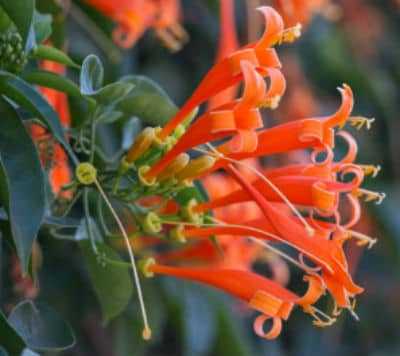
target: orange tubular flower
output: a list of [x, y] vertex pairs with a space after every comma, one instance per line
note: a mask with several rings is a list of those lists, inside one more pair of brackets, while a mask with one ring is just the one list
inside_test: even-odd
[[[220, 32], [217, 57], [215, 62], [217, 63], [227, 57], [240, 47], [239, 45], [236, 33], [234, 14], [234, 0], [220, 0]], [[208, 108], [211, 109], [231, 101], [237, 96], [238, 86], [233, 86], [229, 88], [211, 98], [208, 104]]]
[[[257, 157], [302, 149], [311, 148], [317, 149], [334, 146], [334, 127], [344, 125], [349, 117], [353, 107], [353, 94], [349, 86], [345, 85], [338, 89], [342, 96], [342, 103], [337, 112], [330, 116], [323, 118], [314, 118], [299, 120], [276, 126], [270, 129], [265, 129], [258, 132], [258, 144], [257, 149], [253, 152], [249, 152], [229, 153], [229, 147], [226, 145], [219, 146], [218, 150], [229, 158], [237, 160], [253, 157]], [[230, 163], [222, 158], [213, 168], [213, 170]]]
[[179, 24], [180, 12], [179, 0], [118, 0], [114, 1], [104, 0], [86, 0], [87, 3], [95, 8], [100, 12], [114, 20], [118, 25], [113, 34], [113, 39], [118, 45], [124, 48], [130, 48], [140, 38], [147, 29], [153, 27], [157, 35], [171, 50], [175, 51], [181, 48], [182, 43], [186, 41], [187, 37], [186, 33]]
[[267, 26], [262, 38], [257, 42], [236, 51], [224, 59], [215, 64], [201, 82], [190, 98], [185, 103], [180, 110], [165, 126], [159, 136], [163, 140], [198, 106], [222, 91], [240, 82], [243, 78], [243, 73], [241, 67], [241, 61], [246, 60], [253, 64], [258, 72], [264, 76], [270, 76], [271, 72], [267, 69], [276, 68], [280, 68], [281, 64], [274, 49], [269, 48], [282, 39], [284, 28], [282, 20], [278, 13], [273, 9], [269, 7], [261, 7], [260, 10], [264, 15]]
[[[257, 141], [257, 136], [255, 129], [262, 127], [262, 120], [257, 105], [267, 96], [265, 83], [263, 79], [257, 72], [252, 64], [247, 61], [241, 61], [241, 68], [244, 78], [244, 90], [242, 98], [236, 101], [233, 101], [211, 111], [206, 113], [197, 119], [195, 123], [191, 125], [187, 132], [182, 136], [178, 142], [149, 172], [149, 176], [155, 176], [159, 173], [175, 158], [181, 153], [186, 151], [193, 147], [230, 136], [235, 138], [227, 143], [231, 152], [244, 151], [252, 152], [256, 149]], [[283, 79], [279, 75], [278, 80]]]
[[[294, 306], [299, 304], [307, 311], [308, 309], [322, 293], [320, 286], [320, 282], [317, 278], [309, 277], [309, 289], [304, 297], [300, 297], [273, 281], [251, 272], [231, 269], [201, 268], [181, 268], [166, 266], [155, 263], [149, 265], [147, 273], [166, 275], [198, 282], [203, 283], [224, 291], [229, 294], [247, 303], [249, 307], [263, 313], [254, 320], [254, 329], [258, 336], [268, 339], [273, 339], [279, 336], [282, 328], [282, 320], [288, 319]], [[268, 333], [263, 332], [263, 324], [269, 319], [273, 319], [273, 324]]]
[[[51, 138], [43, 127], [36, 125], [31, 125], [31, 131], [32, 137], [35, 139], [41, 152], [41, 157], [43, 165], [49, 165], [49, 179], [52, 190], [55, 195], [66, 199], [70, 199], [72, 194], [71, 191], [62, 191], [63, 186], [71, 182], [72, 176], [68, 161], [68, 157], [66, 153], [60, 145], [53, 142]], [[65, 127], [70, 127], [70, 115], [67, 96], [64, 93], [48, 88], [41, 87], [40, 90], [43, 95], [58, 114], [62, 125]], [[42, 61], [40, 67], [44, 70], [61, 74], [65, 74], [65, 67], [59, 63], [48, 61]], [[47, 156], [46, 151], [51, 151], [50, 157]]]
[[[157, 222], [157, 234], [161, 231], [167, 232], [170, 239], [187, 245], [169, 250], [164, 248], [157, 251], [157, 263], [148, 259], [142, 265], [145, 275], [162, 274], [204, 283], [224, 291], [246, 302], [252, 308], [263, 313], [254, 321], [254, 329], [257, 334], [268, 339], [277, 337], [281, 330], [281, 320], [287, 320], [294, 305], [298, 305], [315, 318], [314, 323], [319, 326], [328, 326], [335, 320], [313, 306], [327, 290], [335, 301], [333, 313], [335, 317], [340, 309], [346, 308], [355, 316], [353, 299], [364, 290], [351, 279], [343, 244], [350, 238], [357, 238], [359, 245], [371, 245], [376, 241], [351, 229], [358, 221], [361, 214], [360, 197], [365, 196], [366, 200], [381, 199], [381, 195], [360, 188], [365, 176], [377, 173], [378, 167], [355, 164], [357, 144], [350, 134], [335, 130], [347, 123], [358, 128], [371, 123], [368, 119], [350, 116], [353, 108], [353, 92], [345, 83], [340, 89], [341, 105], [332, 115], [290, 121], [263, 130], [260, 109], [265, 106], [274, 109], [285, 90], [286, 82], [280, 70], [280, 62], [272, 46], [279, 42], [292, 40], [296, 34], [293, 30], [284, 30], [282, 18], [270, 6], [261, 9], [268, 25], [261, 39], [226, 56], [215, 64], [180, 110], [163, 129], [146, 128], [130, 149], [125, 157], [127, 163], [134, 163], [131, 169], [136, 171], [138, 184], [146, 189], [150, 186], [157, 198], [152, 202], [160, 207], [151, 212]], [[310, 286], [304, 297], [300, 297], [278, 284], [252, 272], [252, 265], [257, 259], [268, 263], [266, 251], [273, 253], [302, 269]], [[202, 114], [191, 124], [183, 123], [196, 107], [243, 81], [243, 93], [239, 99], [226, 101]], [[310, 162], [265, 169], [257, 159], [262, 156], [292, 152], [296, 150], [310, 150]], [[347, 144], [347, 152], [339, 162], [334, 160], [335, 138]], [[204, 201], [202, 195], [196, 195], [192, 181], [201, 177], [210, 198]], [[280, 243], [299, 253], [297, 257], [290, 256], [279, 250]], [[273, 318], [272, 330], [265, 334], [262, 329], [264, 321]], [[203, 155], [193, 160], [188, 153], [193, 149]], [[148, 225], [140, 228], [148, 234]], [[225, 140], [215, 147], [211, 143]], [[306, 265], [306, 257], [314, 266]], [[194, 268], [199, 263], [203, 268]], [[144, 157], [142, 163], [137, 157]]]
[[[253, 198], [263, 212], [268, 222], [273, 228], [275, 235], [282, 236], [285, 241], [288, 241], [301, 252], [306, 254], [315, 262], [320, 265], [326, 273], [322, 275], [323, 279], [327, 275], [338, 281], [349, 296], [353, 296], [362, 292], [363, 289], [354, 284], [347, 270], [347, 266], [343, 262], [338, 260], [337, 256], [343, 256], [341, 249], [341, 244], [336, 244], [334, 240], [318, 239], [315, 235], [315, 229], [312, 233], [308, 231], [284, 212], [280, 211], [265, 199], [260, 192], [255, 189], [252, 185], [242, 178], [239, 172], [231, 165], [226, 168], [238, 182]], [[351, 309], [350, 299], [347, 299], [345, 304], [342, 299], [336, 300], [339, 306]]]

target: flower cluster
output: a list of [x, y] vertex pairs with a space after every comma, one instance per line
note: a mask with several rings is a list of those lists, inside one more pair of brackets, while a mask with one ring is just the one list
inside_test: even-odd
[[[261, 109], [276, 109], [287, 85], [281, 70], [281, 64], [274, 46], [283, 42], [291, 42], [300, 35], [298, 27], [285, 29], [281, 16], [272, 7], [260, 7], [266, 22], [266, 30], [259, 40], [235, 51], [217, 61], [176, 115], [162, 128], [149, 127], [143, 130], [121, 161], [117, 176], [112, 185], [113, 197], [130, 204], [136, 218], [136, 226], [131, 232], [143, 254], [152, 254], [140, 264], [145, 276], [166, 275], [207, 284], [230, 294], [261, 314], [254, 321], [254, 330], [261, 337], [272, 340], [280, 334], [283, 320], [288, 319], [294, 307], [298, 306], [313, 317], [315, 326], [327, 326], [334, 322], [342, 309], [348, 309], [354, 316], [355, 297], [364, 290], [353, 281], [349, 272], [344, 247], [346, 241], [354, 237], [362, 245], [372, 246], [375, 240], [351, 229], [359, 220], [361, 212], [360, 199], [382, 201], [383, 195], [360, 188], [365, 175], [377, 173], [378, 167], [356, 164], [357, 144], [348, 132], [337, 129], [349, 124], [358, 128], [370, 125], [371, 120], [351, 115], [353, 104], [353, 93], [348, 84], [338, 88], [343, 102], [333, 115], [288, 121], [270, 128], [264, 128]], [[287, 280], [277, 273], [270, 279], [253, 272], [251, 267], [258, 260], [274, 263], [267, 251], [272, 252], [303, 270], [308, 289], [303, 296], [287, 289], [284, 285]], [[291, 152], [303, 149], [310, 157], [308, 162], [267, 168], [258, 161], [260, 157]], [[197, 107], [229, 88], [242, 83], [243, 88], [241, 96], [212, 107], [197, 117]], [[314, 306], [327, 291], [334, 299], [334, 308], [330, 314], [322, 311]], [[335, 160], [334, 150], [336, 137], [348, 144], [348, 153], [340, 160]], [[209, 199], [195, 194], [197, 182], [202, 182], [209, 194]], [[273, 319], [272, 328], [266, 333], [262, 327], [268, 319]], [[288, 255], [278, 248], [282, 245], [288, 246], [296, 255]]]
[[104, 0], [86, 0], [86, 2], [118, 24], [113, 33], [113, 40], [120, 46], [126, 48], [133, 46], [138, 39], [142, 36], [147, 29], [153, 28], [156, 34], [165, 45], [173, 51], [178, 51], [187, 40], [187, 34], [180, 24], [180, 0], [118, 0], [114, 1]]

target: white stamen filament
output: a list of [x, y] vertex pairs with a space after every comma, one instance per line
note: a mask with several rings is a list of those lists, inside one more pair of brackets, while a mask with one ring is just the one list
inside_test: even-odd
[[134, 255], [129, 239], [128, 235], [121, 221], [103, 189], [97, 179], [96, 179], [94, 183], [98, 189], [105, 202], [114, 218], [123, 236], [128, 252], [132, 268], [135, 283], [137, 290], [139, 302], [143, 320], [144, 326], [142, 335], [145, 340], [149, 340], [151, 337], [151, 329], [149, 326], [148, 319], [143, 297], [143, 294], [137, 269]]

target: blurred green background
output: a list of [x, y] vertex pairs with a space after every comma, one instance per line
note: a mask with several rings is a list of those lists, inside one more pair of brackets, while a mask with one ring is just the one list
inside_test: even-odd
[[[366, 204], [359, 230], [378, 238], [378, 243], [373, 249], [361, 251], [350, 244], [348, 251], [350, 262], [356, 281], [366, 289], [358, 300], [359, 323], [345, 312], [331, 328], [321, 329], [312, 326], [310, 318], [299, 311], [295, 312], [276, 341], [264, 341], [253, 335], [251, 314], [226, 296], [194, 284], [162, 278], [145, 281], [145, 295], [155, 336], [149, 344], [142, 341], [138, 306], [134, 297], [127, 311], [106, 327], [102, 326], [99, 308], [83, 267], [79, 248], [72, 242], [58, 241], [45, 234], [40, 238], [44, 256], [44, 265], [40, 273], [41, 298], [47, 301], [72, 323], [78, 339], [77, 345], [63, 355], [90, 356], [160, 355], [207, 356], [266, 355], [270, 356], [319, 355], [400, 355], [400, 220], [399, 205], [400, 190], [398, 186], [400, 171], [400, 89], [400, 4], [394, 0], [367, 1], [343, 0], [334, 2], [342, 11], [335, 22], [317, 14], [294, 45], [284, 45], [278, 48], [289, 90], [281, 102], [281, 108], [273, 113], [266, 111], [265, 120], [268, 125], [309, 115], [315, 116], [331, 113], [340, 102], [336, 87], [347, 82], [354, 90], [356, 101], [354, 113], [377, 118], [371, 130], [352, 131], [359, 142], [359, 163], [381, 164], [382, 170], [378, 177], [366, 181], [366, 188], [386, 192], [388, 198], [380, 205]], [[79, 61], [91, 52], [97, 54], [105, 63], [107, 80], [111, 82], [122, 75], [133, 73], [149, 76], [162, 86], [178, 105], [182, 104], [214, 62], [218, 37], [218, 1], [185, 0], [183, 4], [184, 12], [183, 24], [190, 35], [190, 41], [180, 52], [172, 54], [164, 48], [149, 30], [132, 50], [121, 51], [106, 36], [112, 28], [111, 23], [77, 0], [72, 2], [65, 29], [55, 21], [56, 38], [67, 38], [69, 53]], [[241, 44], [247, 43], [247, 31], [246, 0], [236, 0], [236, 20]], [[36, 0], [40, 10], [60, 15], [60, 9], [51, 0]], [[105, 133], [105, 146], [113, 146], [112, 135], [118, 136], [120, 132]], [[1, 296], [6, 300], [12, 296]]]

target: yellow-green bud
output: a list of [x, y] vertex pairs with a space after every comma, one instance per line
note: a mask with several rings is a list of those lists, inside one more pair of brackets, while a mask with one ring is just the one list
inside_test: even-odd
[[182, 216], [190, 222], [196, 224], [200, 225], [203, 221], [203, 213], [196, 212], [194, 209], [197, 205], [197, 200], [193, 198], [182, 208]]
[[157, 179], [156, 177], [146, 178], [146, 174], [150, 169], [151, 167], [147, 165], [143, 165], [145, 166], [141, 166], [138, 170], [138, 174], [139, 180], [140, 181], [142, 185], [149, 186], [154, 186], [159, 183], [157, 183]]
[[184, 243], [186, 242], [186, 238], [184, 232], [184, 226], [185, 225], [181, 224], [179, 225], [178, 225], [169, 231], [169, 235], [171, 239], [172, 240], [180, 243]]
[[145, 217], [143, 221], [143, 228], [146, 233], [153, 234], [159, 233], [162, 229], [162, 222], [160, 218], [157, 214], [153, 212], [149, 212]]
[[128, 163], [132, 163], [143, 155], [151, 146], [156, 139], [155, 129], [151, 127], [147, 127], [137, 136], [134, 142], [128, 152], [126, 156], [126, 160]]
[[76, 168], [75, 173], [76, 177], [81, 184], [86, 185], [90, 185], [94, 183], [96, 181], [97, 177], [97, 172], [96, 168], [90, 163], [88, 162], [84, 162], [79, 164]]
[[154, 277], [154, 273], [150, 270], [150, 267], [156, 263], [154, 258], [146, 258], [141, 260], [140, 260], [138, 264], [140, 270], [143, 274], [145, 277], [150, 278]]

